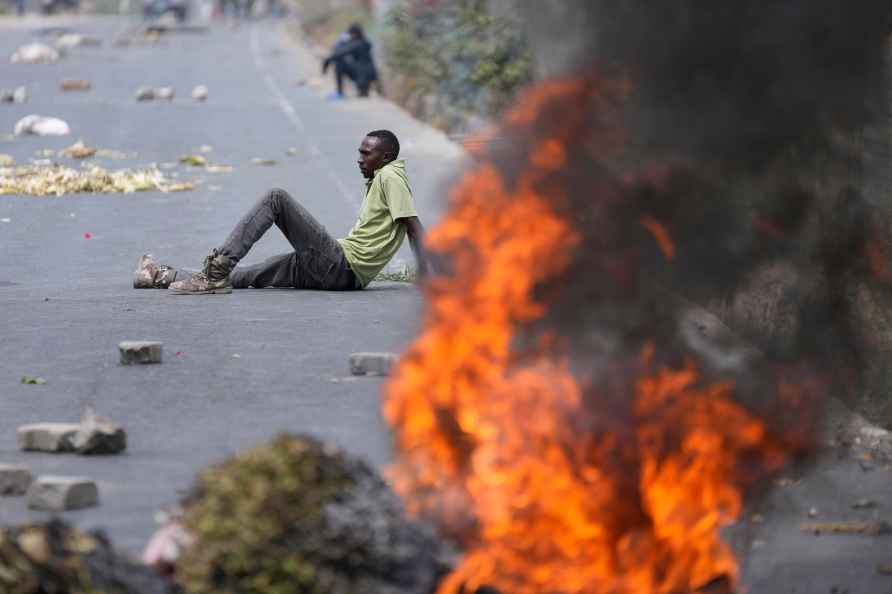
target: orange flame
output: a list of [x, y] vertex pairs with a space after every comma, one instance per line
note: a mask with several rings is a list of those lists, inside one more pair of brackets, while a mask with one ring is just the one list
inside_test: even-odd
[[[788, 447], [768, 430], [763, 422], [732, 400], [732, 384], [701, 385], [694, 363], [675, 369], [658, 367], [653, 343], [619, 365], [612, 395], [575, 377], [561, 338], [548, 334], [530, 344], [519, 329], [544, 317], [550, 303], [536, 288], [566, 272], [582, 235], [565, 211], [570, 182], [555, 174], [566, 165], [571, 145], [593, 106], [606, 117], [626, 91], [623, 83], [564, 80], [540, 84], [506, 118], [507, 129], [531, 130], [545, 138], [528, 149], [511, 182], [495, 160], [484, 160], [455, 186], [449, 216], [429, 235], [430, 247], [451, 257], [455, 269], [431, 282], [424, 331], [404, 356], [386, 389], [385, 416], [394, 427], [401, 458], [391, 475], [411, 512], [433, 518], [443, 530], [463, 543], [466, 553], [460, 565], [440, 586], [439, 594], [469, 593], [485, 585], [507, 594], [686, 594], [721, 576], [735, 583], [738, 565], [718, 530], [739, 516], [745, 486], [782, 464]], [[638, 220], [655, 237], [668, 260], [676, 251], [667, 231], [654, 218]]]
[[647, 229], [655, 238], [664, 256], [668, 260], [673, 260], [675, 253], [675, 248], [669, 234], [663, 225], [653, 217], [647, 216], [643, 216], [640, 221], [641, 225]]

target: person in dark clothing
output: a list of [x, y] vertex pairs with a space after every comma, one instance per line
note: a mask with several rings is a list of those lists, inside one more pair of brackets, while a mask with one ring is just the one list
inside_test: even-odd
[[[342, 88], [338, 72], [338, 68], [355, 83], [360, 97], [367, 97], [372, 83], [379, 80], [372, 53], [372, 45], [365, 36], [360, 24], [352, 24], [348, 30], [349, 39], [337, 43], [331, 55], [324, 60], [322, 70], [324, 75], [327, 71], [330, 65], [334, 63], [338, 80], [338, 93], [343, 96]], [[380, 82], [378, 88], [380, 93]]]
[[350, 57], [346, 55], [339, 55], [340, 50], [352, 40], [349, 33], [345, 31], [339, 35], [332, 49], [332, 55], [338, 55], [338, 57], [327, 61], [323, 64], [323, 74], [325, 74], [329, 65], [333, 64], [335, 73], [336, 91], [327, 98], [331, 99], [344, 99], [344, 91], [343, 86], [345, 77], [352, 79], [352, 74], [349, 64]]

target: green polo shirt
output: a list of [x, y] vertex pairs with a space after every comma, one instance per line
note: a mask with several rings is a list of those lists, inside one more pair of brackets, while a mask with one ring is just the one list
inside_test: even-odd
[[405, 225], [396, 223], [400, 219], [417, 216], [411, 191], [406, 173], [404, 160], [396, 160], [375, 171], [372, 179], [367, 181], [365, 195], [357, 221], [347, 237], [338, 240], [344, 251], [347, 261], [364, 288], [369, 284], [400, 248], [406, 233]]

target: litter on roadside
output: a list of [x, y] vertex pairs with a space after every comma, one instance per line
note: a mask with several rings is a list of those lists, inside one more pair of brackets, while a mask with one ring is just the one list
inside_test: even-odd
[[59, 156], [60, 156], [78, 159], [82, 159], [94, 156], [98, 151], [96, 148], [88, 147], [80, 139], [78, 142], [66, 148], [59, 151]]
[[207, 165], [208, 163], [206, 158], [200, 155], [190, 154], [192, 155], [185, 155], [179, 158], [179, 162], [182, 164], [198, 167], [202, 167]]
[[30, 134], [42, 136], [58, 136], [70, 134], [71, 131], [69, 125], [63, 120], [57, 118], [42, 116], [33, 114], [20, 119], [16, 124], [14, 128], [14, 135], [19, 136], [26, 134]]
[[170, 101], [172, 101], [175, 95], [175, 90], [171, 87], [160, 87], [156, 88], [154, 94], [156, 99]]
[[853, 502], [851, 506], [854, 509], [870, 509], [877, 508], [878, 504], [875, 500], [867, 498], [862, 498]]
[[78, 170], [56, 164], [45, 166], [24, 166], [0, 169], [0, 195], [60, 196], [75, 193], [128, 193], [155, 190], [166, 192], [186, 191], [194, 189], [194, 184], [187, 182], [176, 182], [166, 177], [158, 169], [124, 169], [112, 171], [96, 166], [83, 170]]
[[209, 93], [208, 87], [203, 85], [197, 85], [192, 91], [191, 95], [194, 100], [199, 102], [203, 102], [207, 100]]
[[253, 158], [251, 162], [255, 165], [262, 166], [276, 166], [279, 162], [273, 159], [259, 158]]
[[10, 63], [39, 64], [45, 64], [57, 62], [61, 56], [58, 51], [47, 45], [40, 43], [33, 43], [21, 46], [10, 56]]
[[174, 89], [170, 87], [160, 87], [156, 88], [148, 87], [139, 87], [135, 93], [135, 99], [142, 102], [146, 101], [161, 100], [172, 101], [175, 95]]
[[824, 522], [804, 523], [800, 525], [801, 532], [809, 532], [819, 535], [823, 533], [838, 534], [860, 534], [872, 536], [886, 535], [892, 533], [892, 526], [883, 521], [852, 521], [848, 522]]
[[102, 42], [98, 38], [87, 35], [68, 33], [60, 36], [55, 43], [56, 48], [61, 49], [69, 49], [79, 47], [100, 47]]
[[91, 89], [91, 84], [89, 81], [81, 79], [63, 79], [60, 84], [61, 91], [86, 91]]
[[23, 375], [20, 381], [21, 384], [36, 385], [41, 385], [46, 383], [45, 379], [41, 377], [37, 377], [33, 376]]
[[26, 88], [23, 86], [19, 86], [12, 90], [0, 90], [0, 103], [25, 103], [28, 97]]

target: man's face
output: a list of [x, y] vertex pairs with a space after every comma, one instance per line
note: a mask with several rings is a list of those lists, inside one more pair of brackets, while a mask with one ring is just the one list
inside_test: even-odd
[[377, 137], [367, 137], [363, 139], [358, 150], [359, 154], [358, 163], [362, 175], [367, 179], [372, 179], [375, 172], [383, 166], [389, 161], [381, 145], [381, 139]]

